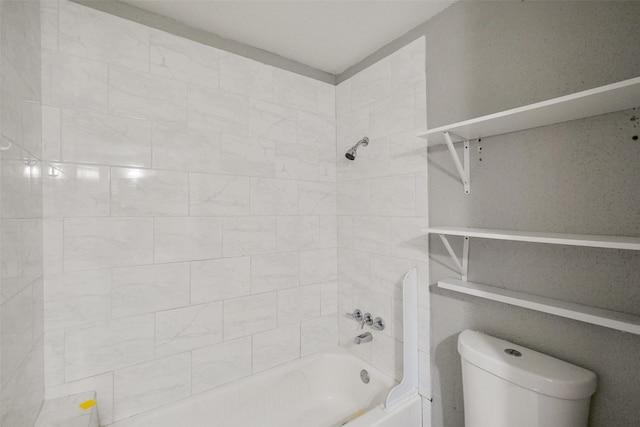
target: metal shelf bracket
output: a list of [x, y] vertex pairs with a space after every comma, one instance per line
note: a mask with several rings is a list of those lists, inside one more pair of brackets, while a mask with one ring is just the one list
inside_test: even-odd
[[459, 269], [462, 281], [467, 281], [468, 277], [468, 265], [469, 243], [469, 238], [470, 237], [466, 236], [464, 238], [463, 254], [461, 262], [458, 258], [447, 239], [446, 235], [438, 234], [453, 261]]
[[452, 141], [450, 132], [443, 132], [443, 135], [453, 161], [464, 187], [465, 194], [470, 194], [470, 171], [469, 148], [469, 141], [456, 135], [454, 135], [464, 141], [463, 162], [461, 162]]

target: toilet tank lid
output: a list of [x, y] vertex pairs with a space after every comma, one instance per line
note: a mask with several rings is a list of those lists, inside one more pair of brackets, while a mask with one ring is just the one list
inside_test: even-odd
[[[593, 372], [552, 357], [518, 345], [471, 330], [465, 330], [458, 335], [458, 351], [463, 359], [477, 367], [522, 387], [539, 393], [561, 399], [576, 400], [590, 397], [595, 391], [597, 383], [597, 377]], [[516, 350], [522, 356], [516, 356], [506, 353], [506, 349]]]

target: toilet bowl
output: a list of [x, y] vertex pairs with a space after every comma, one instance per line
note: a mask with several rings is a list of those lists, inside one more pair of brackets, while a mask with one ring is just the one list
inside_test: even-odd
[[475, 331], [465, 330], [458, 336], [458, 351], [461, 355], [463, 384], [465, 427], [587, 427], [590, 399], [596, 389], [597, 377], [593, 372], [541, 353]]

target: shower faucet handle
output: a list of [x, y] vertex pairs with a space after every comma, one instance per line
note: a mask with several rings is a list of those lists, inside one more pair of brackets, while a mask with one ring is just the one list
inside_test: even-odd
[[351, 313], [345, 313], [346, 316], [360, 322], [363, 318], [363, 314], [361, 310], [360, 309], [356, 309]]
[[372, 326], [374, 322], [373, 317], [370, 313], [365, 313], [362, 319], [361, 324], [361, 329], [363, 329], [365, 324], [369, 326]]

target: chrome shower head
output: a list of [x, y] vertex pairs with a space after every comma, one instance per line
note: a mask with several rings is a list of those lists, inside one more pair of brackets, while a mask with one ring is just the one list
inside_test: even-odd
[[360, 145], [367, 146], [369, 142], [369, 141], [368, 137], [364, 137], [359, 141], [345, 153], [345, 157], [349, 160], [353, 161], [356, 157], [356, 153], [358, 148]]

